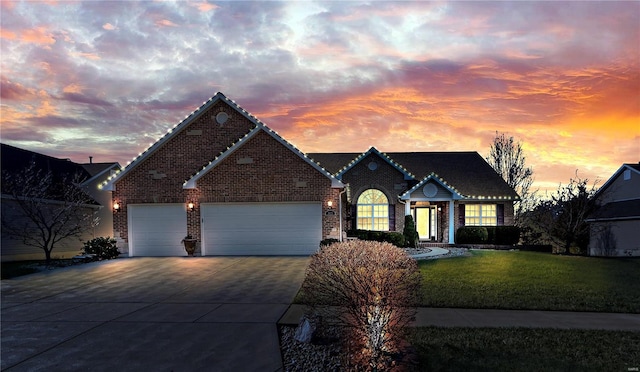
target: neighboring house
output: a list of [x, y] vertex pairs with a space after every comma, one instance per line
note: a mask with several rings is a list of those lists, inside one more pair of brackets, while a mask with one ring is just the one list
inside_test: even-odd
[[[373, 148], [363, 154], [320, 154], [306, 155], [221, 93], [217, 93], [138, 156], [120, 173], [106, 182], [103, 187], [113, 192], [114, 214], [114, 233], [130, 256], [186, 256], [181, 240], [188, 235], [197, 240], [200, 255], [309, 255], [317, 250], [321, 239], [341, 238], [346, 228], [355, 227], [376, 230], [402, 230], [405, 214], [413, 213], [420, 222], [419, 229], [427, 239], [453, 243], [455, 228], [461, 225], [499, 225], [513, 223], [513, 201], [519, 197], [477, 153], [412, 153], [382, 154]], [[353, 210], [346, 208], [351, 199], [355, 200]]]
[[340, 224], [338, 211], [343, 184], [272, 130], [221, 93], [218, 93], [136, 158], [120, 173], [105, 184], [104, 189], [113, 191], [113, 201], [120, 207], [114, 213], [114, 234], [121, 239], [119, 246], [128, 249], [129, 256], [186, 256], [181, 240], [188, 235], [198, 240], [199, 255], [308, 255], [316, 251], [321, 240], [330, 237], [339, 237]]
[[623, 164], [603, 186], [598, 190], [594, 196], [595, 201], [598, 206], [596, 210], [586, 221], [590, 223], [589, 255], [596, 256], [640, 256], [640, 163]]
[[[67, 258], [78, 254], [82, 248], [82, 242], [98, 236], [110, 236], [113, 232], [111, 205], [111, 193], [97, 188], [111, 175], [121, 168], [118, 163], [95, 163], [79, 164], [66, 159], [59, 159], [1, 143], [1, 168], [3, 173], [13, 173], [22, 171], [32, 163], [39, 169], [45, 172], [51, 171], [53, 177], [57, 180], [65, 178], [69, 179], [77, 174], [82, 182], [79, 186], [91, 197], [92, 202], [84, 207], [93, 211], [99, 219], [98, 225], [88, 231], [80, 238], [70, 238], [59, 243], [52, 252], [52, 257]], [[40, 248], [24, 245], [21, 241], [11, 237], [2, 229], [1, 252], [2, 261], [8, 261], [38, 259], [44, 259], [44, 253]], [[25, 219], [17, 205], [14, 198], [6, 192], [3, 185], [2, 192], [2, 218], [13, 219]], [[45, 204], [55, 205], [61, 200], [46, 200]]]
[[308, 155], [334, 174], [342, 182], [349, 185], [350, 193], [347, 229], [402, 231], [404, 227], [404, 215], [413, 215], [421, 241], [455, 243], [455, 230], [464, 225], [482, 226], [513, 225], [513, 202], [520, 198], [477, 152], [414, 152], [382, 153], [373, 147], [364, 153], [325, 153]]

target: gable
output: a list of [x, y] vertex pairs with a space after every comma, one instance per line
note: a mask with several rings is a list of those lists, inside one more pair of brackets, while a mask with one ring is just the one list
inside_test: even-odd
[[[140, 187], [159, 189], [165, 189], [173, 187], [181, 188], [182, 184], [196, 171], [206, 165], [213, 158], [227, 150], [230, 145], [259, 125], [258, 121], [221, 94], [218, 94], [175, 127], [171, 129], [159, 140], [125, 167], [124, 171], [108, 181], [104, 186], [105, 189], [112, 189], [118, 185], [124, 186], [129, 183], [126, 179], [132, 179]], [[218, 115], [223, 115], [227, 117], [226, 121], [221, 124], [217, 119]]]
[[615, 201], [634, 199], [640, 199], [640, 170], [636, 168], [637, 164], [623, 164], [597, 192], [595, 197], [599, 204], [603, 204]]
[[405, 180], [413, 180], [416, 178], [401, 165], [393, 160], [386, 154], [380, 152], [375, 147], [371, 147], [367, 152], [363, 153], [344, 166], [341, 170], [337, 172], [336, 176], [340, 179], [347, 173], [348, 173], [355, 167], [360, 166], [365, 163], [367, 168], [372, 171], [376, 171], [380, 165], [386, 163], [398, 172], [403, 175]]
[[241, 202], [320, 201], [324, 200], [332, 185], [331, 178], [320, 172], [310, 163], [292, 151], [264, 130], [259, 129], [242, 140], [242, 144], [215, 161], [209, 167], [185, 184], [185, 188], [197, 189], [200, 195], [200, 200], [208, 202]]

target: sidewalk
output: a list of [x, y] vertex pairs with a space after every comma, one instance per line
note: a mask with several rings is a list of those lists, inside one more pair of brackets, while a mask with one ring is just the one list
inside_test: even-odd
[[[578, 312], [523, 310], [466, 309], [450, 308], [418, 308], [415, 321], [413, 326], [418, 327], [489, 327], [493, 328], [504, 327], [545, 328], [570, 329], [640, 331], [640, 314], [612, 313]], [[283, 325], [297, 325], [304, 312], [304, 305], [292, 304], [277, 323]]]

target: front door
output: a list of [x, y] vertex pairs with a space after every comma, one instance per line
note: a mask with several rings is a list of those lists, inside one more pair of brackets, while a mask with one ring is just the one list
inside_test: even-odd
[[430, 206], [428, 207], [419, 207], [415, 208], [415, 214], [414, 218], [415, 220], [416, 228], [418, 232], [420, 240], [431, 240], [435, 241], [437, 238], [437, 225], [436, 210], [435, 206]]

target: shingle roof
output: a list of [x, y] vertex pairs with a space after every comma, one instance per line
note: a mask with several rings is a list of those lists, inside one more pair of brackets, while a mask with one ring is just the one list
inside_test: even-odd
[[620, 201], [608, 203], [598, 208], [586, 221], [620, 220], [621, 219], [640, 219], [640, 199]]
[[[384, 154], [399, 164], [417, 177], [416, 181], [420, 181], [433, 173], [454, 187], [467, 198], [471, 198], [483, 196], [508, 197], [518, 200], [518, 196], [481, 156], [476, 152], [389, 152]], [[307, 155], [320, 163], [323, 167], [331, 172], [336, 173], [355, 158], [361, 155], [361, 153], [312, 153]]]
[[[77, 175], [79, 181], [83, 182], [93, 177], [83, 166], [66, 159], [56, 158], [5, 144], [1, 144], [1, 163], [2, 173], [6, 172], [10, 174], [19, 172], [29, 167], [32, 162], [35, 162], [36, 168], [46, 172], [51, 171], [54, 182], [59, 182], [65, 179], [71, 179]], [[2, 193], [8, 193], [5, 187], [5, 183], [2, 183]]]

